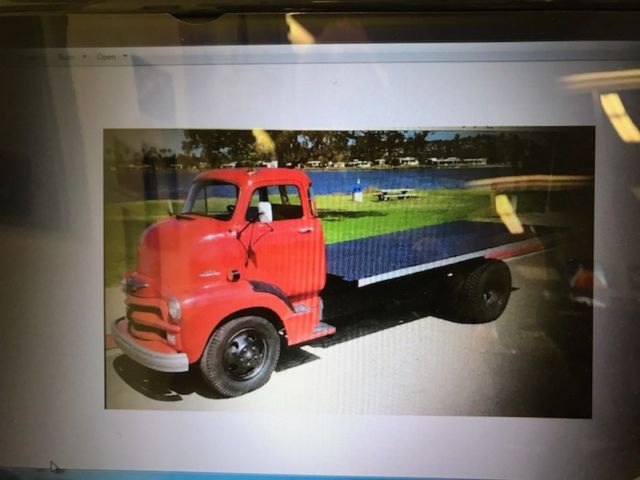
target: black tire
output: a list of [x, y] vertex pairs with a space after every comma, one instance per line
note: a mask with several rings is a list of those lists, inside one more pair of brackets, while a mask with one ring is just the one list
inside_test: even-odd
[[200, 368], [206, 383], [222, 396], [229, 397], [235, 397], [257, 389], [267, 383], [278, 361], [280, 352], [280, 339], [274, 326], [266, 319], [256, 316], [247, 316], [234, 319], [217, 328], [211, 336], [200, 361]]
[[462, 285], [458, 301], [458, 309], [463, 320], [473, 323], [481, 323], [493, 321], [501, 315], [506, 307], [510, 296], [512, 286], [510, 268], [501, 260], [489, 259], [468, 273]]

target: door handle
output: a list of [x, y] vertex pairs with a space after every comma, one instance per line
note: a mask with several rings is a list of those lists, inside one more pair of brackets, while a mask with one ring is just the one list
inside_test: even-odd
[[313, 228], [311, 227], [302, 227], [304, 228], [299, 228], [298, 231], [299, 233], [304, 234], [313, 232]]

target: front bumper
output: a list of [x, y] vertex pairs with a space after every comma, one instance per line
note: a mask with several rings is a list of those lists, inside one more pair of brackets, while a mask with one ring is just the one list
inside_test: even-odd
[[128, 356], [137, 362], [147, 367], [157, 371], [168, 372], [186, 372], [189, 368], [189, 364], [187, 354], [183, 353], [157, 351], [142, 344], [130, 335], [127, 326], [129, 321], [125, 318], [121, 318], [112, 322], [111, 329], [113, 338], [120, 349]]

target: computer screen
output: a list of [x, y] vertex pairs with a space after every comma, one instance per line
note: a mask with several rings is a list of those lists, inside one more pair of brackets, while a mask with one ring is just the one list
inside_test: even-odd
[[483, 478], [521, 478], [637, 475], [637, 379], [630, 373], [637, 362], [638, 257], [636, 250], [640, 171], [638, 164], [638, 43], [632, 39], [508, 41], [495, 33], [464, 41], [428, 37], [429, 23], [403, 16], [287, 15], [240, 15], [204, 24], [151, 15], [147, 19], [70, 15], [62, 26], [52, 19], [40, 21], [41, 43], [2, 51], [3, 140], [0, 215], [3, 248], [2, 423], [4, 441], [0, 463], [19, 479], [36, 467], [71, 475], [92, 470], [274, 475]]

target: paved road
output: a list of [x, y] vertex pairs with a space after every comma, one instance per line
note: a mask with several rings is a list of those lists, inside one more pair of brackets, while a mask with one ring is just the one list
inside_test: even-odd
[[[554, 252], [541, 252], [509, 261], [515, 289], [505, 312], [496, 322], [479, 325], [461, 324], [432, 316], [420, 306], [405, 302], [381, 311], [365, 312], [339, 327], [335, 337], [305, 347], [288, 349], [268, 384], [257, 391], [235, 399], [217, 399], [207, 389], [197, 371], [181, 374], [165, 374], [151, 371], [132, 362], [117, 349], [106, 351], [106, 395], [108, 408], [155, 409], [362, 414], [471, 415], [554, 417], [589, 417], [591, 409], [592, 314], [590, 310], [562, 299], [563, 282], [550, 266]], [[121, 295], [110, 290], [107, 296], [108, 317], [121, 314]]]

